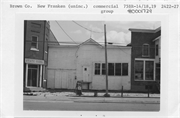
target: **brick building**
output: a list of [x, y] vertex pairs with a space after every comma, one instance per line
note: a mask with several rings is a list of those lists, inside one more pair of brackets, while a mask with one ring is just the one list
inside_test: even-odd
[[133, 91], [137, 91], [144, 92], [148, 90], [148, 89], [151, 91], [158, 91], [158, 89], [160, 90], [157, 83], [160, 81], [160, 55], [159, 57], [160, 49], [160, 44], [161, 28], [158, 28], [154, 30], [138, 29], [129, 29], [131, 32], [131, 44], [132, 48], [131, 57], [131, 90]]
[[24, 86], [25, 88], [38, 87], [42, 87], [46, 85], [42, 83], [46, 78], [46, 69], [48, 58], [47, 60], [48, 54], [48, 43], [50, 31], [50, 26], [48, 21], [39, 21], [31, 20], [27, 21], [28, 20], [24, 21]]

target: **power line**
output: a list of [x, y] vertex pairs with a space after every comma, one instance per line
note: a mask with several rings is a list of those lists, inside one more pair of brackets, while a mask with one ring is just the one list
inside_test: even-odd
[[[55, 43], [68, 44], [81, 44], [85, 42], [80, 42], [80, 41], [75, 43], [73, 42], [57, 41], [46, 41], [44, 42], [51, 43]], [[112, 42], [107, 42], [107, 45], [112, 46], [110, 45], [114, 46], [122, 44], [126, 44], [125, 43], [116, 43], [108, 44]], [[138, 48], [142, 48], [144, 46], [128, 46], [126, 45], [126, 47]], [[27, 40], [24, 42], [29, 43], [33, 42], [35, 41], [29, 40]], [[103, 44], [102, 47], [104, 44], [104, 42], [96, 42], [99, 44]], [[92, 45], [96, 44], [94, 43], [88, 43], [86, 44]], [[156, 48], [153, 46], [148, 47], [151, 49], [152, 48]], [[35, 42], [40, 42], [40, 43], [45, 41], [37, 41]], [[160, 47], [157, 49], [162, 49]], [[116, 45], [113, 45], [114, 44]]]
[[[46, 42], [50, 44], [56, 43], [60, 44], [58, 43], [63, 44], [81, 44], [85, 42], [79, 42], [73, 43], [75, 42], [70, 42], [56, 41], [45, 41], [45, 43]], [[125, 43], [117, 43], [109, 44], [109, 42], [106, 43], [110, 46], [112, 46], [110, 45], [114, 46], [118, 46], [122, 44], [126, 44]], [[126, 45], [126, 47], [138, 48], [142, 48], [144, 46], [128, 46]], [[25, 41], [28, 43], [34, 42], [35, 41], [28, 40]], [[103, 47], [104, 43], [105, 42], [97, 42], [97, 43], [102, 45]], [[89, 45], [93, 45], [96, 43], [86, 43]], [[155, 49], [154, 45], [152, 48], [152, 46], [148, 48], [153, 49]], [[43, 42], [44, 42], [44, 41], [36, 41], [37, 42], [41, 42], [39, 43]], [[157, 49], [162, 49], [160, 47]], [[115, 45], [113, 45], [113, 44], [114, 44]]]
[[56, 22], [65, 34], [75, 43], [76, 43], [65, 31], [57, 21]]
[[103, 32], [99, 32], [91, 30], [81, 25], [74, 21], [71, 22], [73, 22], [79, 26], [91, 32], [98, 33], [105, 33]]
[[[80, 42], [80, 41], [75, 43], [73, 42], [58, 41], [46, 41], [45, 42], [50, 43], [63, 43], [76, 44], [80, 44], [85, 42]], [[126, 44], [124, 43], [116, 43], [108, 42], [106, 43], [110, 45], [114, 44]], [[26, 40], [26, 42], [35, 42], [31, 40], [30, 40]], [[104, 42], [98, 42], [96, 43], [103, 44], [104, 44]], [[36, 42], [43, 42], [45, 41], [35, 41]], [[90, 44], [96, 44], [94, 43], [87, 43]], [[111, 44], [111, 43], [112, 43], [113, 44]]]

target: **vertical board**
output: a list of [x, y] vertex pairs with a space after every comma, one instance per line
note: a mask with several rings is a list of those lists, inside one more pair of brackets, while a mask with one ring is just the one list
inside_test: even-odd
[[64, 89], [75, 89], [75, 72], [71, 70], [66, 70], [68, 71], [62, 70], [48, 69], [48, 76], [47, 80], [48, 78], [47, 87], [49, 88]]
[[61, 88], [67, 89], [68, 87], [67, 86], [68, 82], [68, 78], [67, 73], [66, 71], [62, 71], [60, 77], [61, 75]]
[[75, 75], [73, 71], [69, 71], [68, 74], [68, 89], [75, 89], [75, 83], [74, 85], [75, 79]]
[[54, 82], [55, 84], [55, 80], [54, 77], [55, 79], [54, 74], [55, 74], [54, 70], [49, 70], [48, 68], [47, 73], [48, 71], [47, 78], [47, 88], [55, 88]]
[[60, 70], [55, 70], [55, 88], [61, 88], [61, 81]]

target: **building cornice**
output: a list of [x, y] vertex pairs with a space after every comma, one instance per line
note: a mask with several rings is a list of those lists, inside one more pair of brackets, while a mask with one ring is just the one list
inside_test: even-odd
[[137, 32], [150, 33], [155, 33], [161, 30], [161, 27], [160, 27], [156, 29], [136, 29], [130, 28], [129, 30], [132, 32]]
[[153, 42], [160, 39], [162, 37], [160, 36], [156, 38], [153, 40]]

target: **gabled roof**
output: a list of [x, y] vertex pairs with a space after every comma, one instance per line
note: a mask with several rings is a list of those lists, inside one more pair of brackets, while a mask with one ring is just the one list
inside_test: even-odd
[[102, 45], [101, 45], [97, 42], [91, 38], [87, 40], [79, 45], [79, 46], [84, 45], [97, 45], [102, 47]]
[[60, 45], [57, 39], [51, 30], [50, 28], [49, 36], [49, 40], [48, 43], [49, 41], [48, 45]]
[[[78, 45], [77, 44], [73, 45], [58, 45], [60, 46], [54, 45], [49, 46], [51, 45], [48, 46], [51, 47], [55, 47], [53, 48], [64, 47], [69, 47], [70, 48], [79, 47], [83, 45], [95, 45], [100, 47], [101, 48], [105, 48], [105, 46], [100, 44], [91, 38], [82, 43]], [[109, 46], [107, 43], [107, 48], [132, 48], [129, 46], [124, 46], [114, 45], [110, 44]]]
[[155, 33], [161, 30], [161, 27], [160, 27], [156, 29], [136, 29], [130, 28], [129, 30], [132, 32], [140, 32], [151, 33]]

